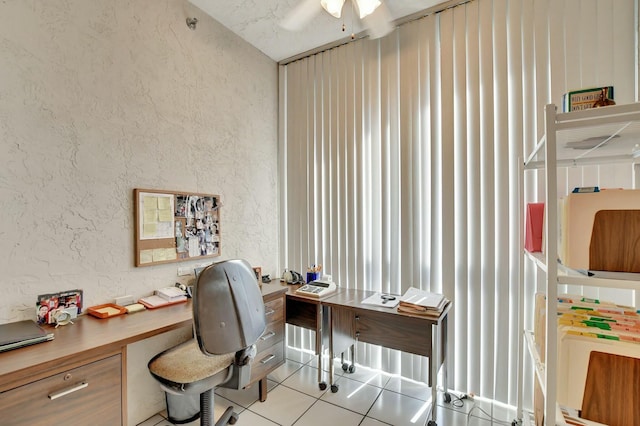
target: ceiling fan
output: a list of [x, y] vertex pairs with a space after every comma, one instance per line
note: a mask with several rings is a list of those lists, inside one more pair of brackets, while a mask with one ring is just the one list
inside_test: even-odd
[[[284, 28], [291, 31], [298, 31], [302, 29], [319, 13], [324, 9], [329, 14], [337, 18], [341, 18], [344, 5], [346, 0], [302, 0], [298, 5], [287, 14], [280, 24]], [[380, 0], [347, 0], [351, 2], [360, 19], [365, 27], [370, 38], [377, 38], [382, 37], [389, 33], [393, 30], [393, 19], [386, 5]], [[343, 24], [343, 32], [345, 29]]]

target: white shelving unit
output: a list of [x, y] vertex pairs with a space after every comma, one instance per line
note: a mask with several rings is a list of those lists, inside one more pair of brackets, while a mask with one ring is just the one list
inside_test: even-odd
[[[545, 209], [545, 254], [524, 252], [524, 262], [532, 262], [546, 277], [546, 341], [544, 358], [547, 362], [542, 362], [532, 333], [524, 331], [525, 355], [531, 357], [536, 371], [535, 376], [545, 396], [545, 425], [564, 425], [557, 402], [557, 381], [558, 332], [556, 323], [558, 286], [562, 284], [640, 290], [640, 274], [604, 274], [590, 277], [564, 267], [558, 263], [558, 189], [557, 167], [595, 165], [613, 163], [633, 164], [634, 188], [640, 188], [640, 103], [636, 103], [565, 113], [558, 113], [554, 104], [545, 106], [545, 134], [525, 161], [524, 170], [540, 170], [544, 175]], [[531, 413], [524, 413], [524, 424], [533, 423]], [[556, 419], [555, 424], [548, 419]]]

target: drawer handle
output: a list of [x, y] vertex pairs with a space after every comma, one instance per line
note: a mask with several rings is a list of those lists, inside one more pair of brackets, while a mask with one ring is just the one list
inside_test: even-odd
[[79, 390], [86, 388], [89, 384], [86, 382], [82, 382], [63, 390], [53, 393], [49, 394], [48, 397], [51, 401], [56, 399], [72, 393]]
[[271, 331], [265, 335], [264, 335], [259, 338], [263, 341], [265, 341], [276, 335], [277, 334], [273, 331]]
[[265, 364], [269, 362], [275, 358], [275, 355], [273, 354], [270, 355], [260, 361], [263, 364]]
[[276, 311], [272, 309], [267, 310], [269, 311], [265, 311], [265, 316], [268, 316], [274, 314]]

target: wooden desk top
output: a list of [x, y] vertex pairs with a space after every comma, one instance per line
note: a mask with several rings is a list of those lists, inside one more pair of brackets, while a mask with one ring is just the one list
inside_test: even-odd
[[[365, 299], [379, 292], [374, 291], [350, 289], [344, 289], [333, 294], [322, 300], [322, 305], [333, 306], [339, 308], [346, 308], [361, 309], [390, 314], [402, 315], [403, 316], [419, 318], [430, 322], [436, 324], [442, 321], [446, 316], [451, 306], [451, 302], [446, 306], [439, 317], [433, 317], [403, 312], [398, 312], [397, 307], [390, 308], [360, 303]], [[398, 294], [396, 297], [400, 297]]]
[[[55, 374], [56, 371], [74, 367], [79, 363], [100, 359], [112, 354], [120, 353], [126, 345], [169, 331], [183, 327], [192, 327], [192, 303], [190, 299], [186, 302], [131, 314], [126, 314], [102, 320], [89, 315], [81, 315], [71, 324], [55, 328], [46, 325], [45, 329], [54, 331], [55, 336], [54, 340], [0, 353], [0, 392], [4, 391], [39, 378], [45, 371], [49, 374]], [[269, 284], [263, 284], [262, 289], [263, 296], [268, 296], [274, 293], [282, 293], [286, 290]]]

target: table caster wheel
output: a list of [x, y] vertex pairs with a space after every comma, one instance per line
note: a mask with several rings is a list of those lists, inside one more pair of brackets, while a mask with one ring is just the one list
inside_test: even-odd
[[348, 373], [354, 373], [356, 370], [355, 364], [354, 366], [353, 364], [348, 367]]
[[343, 363], [342, 366], [342, 370], [346, 372], [347, 370], [348, 372], [349, 367], [350, 366], [346, 363]]
[[321, 390], [325, 390], [327, 388], [327, 384], [324, 382], [320, 382], [319, 385], [319, 389]]
[[338, 392], [339, 388], [338, 385], [334, 384], [332, 385], [331, 386], [331, 392], [334, 393]]
[[432, 420], [430, 420], [427, 425], [430, 426], [437, 426], [437, 425], [436, 421]]
[[239, 418], [237, 414], [236, 416], [235, 412], [229, 419], [228, 422], [228, 424], [232, 425], [236, 424]]

